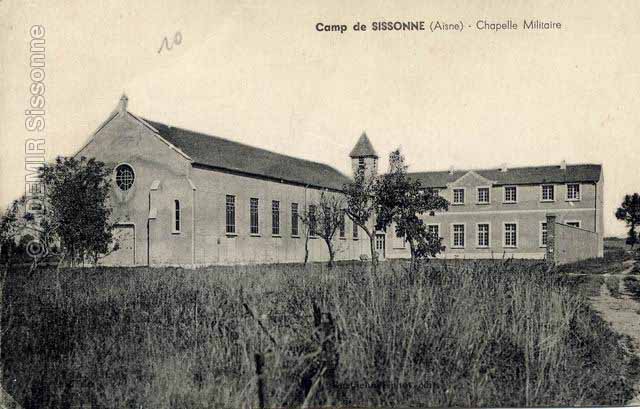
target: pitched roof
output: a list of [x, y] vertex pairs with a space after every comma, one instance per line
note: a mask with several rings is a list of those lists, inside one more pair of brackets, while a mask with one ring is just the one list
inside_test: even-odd
[[[505, 171], [497, 169], [474, 170], [474, 172], [492, 181], [497, 185], [508, 185], [554, 183], [589, 182], [596, 182], [600, 180], [601, 174], [601, 165], [595, 164], [583, 164], [579, 165], [567, 165], [565, 170], [558, 166], [545, 166], [510, 168]], [[447, 184], [455, 181], [466, 174], [470, 170], [457, 170], [452, 173], [448, 171], [422, 172], [413, 172], [409, 173], [410, 177], [420, 180], [422, 184], [427, 187], [437, 187], [444, 188]]]
[[352, 150], [349, 156], [352, 158], [357, 157], [372, 157], [379, 158], [365, 132], [363, 132], [356, 144]]
[[341, 190], [344, 184], [351, 181], [348, 177], [329, 165], [297, 158], [254, 147], [219, 137], [196, 132], [163, 124], [155, 121], [143, 119], [158, 131], [159, 135], [188, 155], [195, 164], [247, 174], [317, 187]]

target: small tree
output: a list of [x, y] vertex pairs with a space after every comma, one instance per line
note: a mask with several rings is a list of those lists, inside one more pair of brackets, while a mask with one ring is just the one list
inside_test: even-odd
[[343, 189], [346, 199], [346, 203], [345, 212], [351, 220], [365, 232], [369, 239], [371, 258], [373, 265], [377, 264], [378, 259], [375, 247], [375, 226], [369, 224], [372, 220], [377, 206], [376, 193], [377, 181], [374, 177], [366, 178], [363, 168], [356, 173], [354, 182], [344, 185]]
[[410, 245], [412, 267], [417, 259], [432, 257], [444, 249], [441, 243], [441, 238], [427, 230], [421, 216], [427, 214], [432, 214], [436, 211], [448, 210], [448, 201], [438, 195], [430, 189], [422, 187], [420, 181], [409, 178], [407, 174], [407, 167], [404, 162], [404, 158], [398, 149], [389, 155], [390, 170], [378, 181], [376, 196], [379, 208], [377, 219], [378, 228], [385, 229], [391, 224], [395, 224], [395, 231], [397, 236], [403, 238]]
[[615, 215], [618, 220], [624, 221], [629, 229], [626, 242], [633, 249], [635, 245], [639, 242], [638, 235], [635, 229], [640, 225], [640, 194], [635, 193], [632, 195], [625, 195], [624, 199], [620, 207], [616, 211]]
[[309, 206], [309, 209], [305, 209], [300, 219], [306, 227], [308, 234], [322, 238], [327, 246], [329, 254], [328, 268], [333, 268], [336, 251], [333, 243], [333, 239], [343, 220], [344, 209], [344, 204], [342, 198], [336, 195], [328, 195], [323, 192], [317, 205], [313, 204]]
[[108, 204], [111, 170], [106, 167], [104, 163], [83, 157], [79, 159], [58, 157], [55, 163], [45, 165], [41, 171], [41, 179], [45, 186], [45, 199], [47, 210], [46, 220], [48, 230], [54, 232], [60, 242], [63, 259], [68, 258], [71, 263], [82, 262], [88, 257], [94, 264], [103, 256], [109, 253], [113, 238], [112, 231], [115, 224], [110, 220], [111, 210]]
[[13, 201], [12, 203], [0, 217], [0, 254], [8, 263], [11, 259], [12, 253], [15, 247], [15, 242], [19, 229], [18, 215], [19, 203], [18, 201]]

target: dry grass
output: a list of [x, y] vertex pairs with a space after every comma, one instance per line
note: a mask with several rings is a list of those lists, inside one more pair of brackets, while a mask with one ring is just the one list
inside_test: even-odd
[[[156, 408], [259, 407], [259, 389], [266, 406], [336, 405], [381, 406], [443, 406], [620, 405], [631, 396], [631, 356], [621, 345], [621, 340], [562, 279], [543, 271], [543, 266], [517, 262], [437, 263], [423, 267], [419, 273], [409, 273], [399, 264], [384, 264], [375, 275], [362, 264], [342, 265], [330, 272], [319, 266], [262, 266], [189, 270], [175, 269], [95, 269], [62, 271], [58, 293], [52, 271], [39, 271], [30, 276], [16, 270], [10, 274], [6, 295], [12, 320], [3, 339], [4, 386], [24, 407], [59, 407], [89, 403], [96, 407], [151, 407]], [[259, 387], [255, 362], [264, 361]]]

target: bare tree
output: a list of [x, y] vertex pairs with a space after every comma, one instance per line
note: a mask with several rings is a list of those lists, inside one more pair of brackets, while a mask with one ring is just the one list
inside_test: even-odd
[[309, 205], [309, 208], [304, 211], [300, 217], [301, 222], [305, 225], [310, 236], [316, 236], [322, 238], [327, 246], [329, 254], [328, 268], [333, 268], [336, 251], [333, 241], [334, 236], [342, 224], [344, 211], [344, 201], [341, 196], [335, 195], [330, 195], [323, 192], [318, 203]]

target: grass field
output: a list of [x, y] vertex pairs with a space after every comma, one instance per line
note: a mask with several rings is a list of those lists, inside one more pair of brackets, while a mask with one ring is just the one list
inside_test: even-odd
[[57, 277], [54, 270], [9, 272], [5, 294], [2, 347], [5, 389], [27, 408], [64, 407], [86, 404], [90, 407], [172, 408], [249, 407], [315, 406], [328, 404], [350, 406], [443, 406], [622, 405], [630, 396], [635, 377], [633, 358], [618, 335], [592, 311], [584, 297], [566, 280], [546, 271], [541, 263], [489, 261], [480, 263], [431, 263], [417, 272], [409, 272], [400, 264], [383, 264], [375, 275], [363, 264], [344, 264], [329, 272], [322, 266], [263, 266], [202, 269], [195, 271], [174, 268], [66, 269]]

